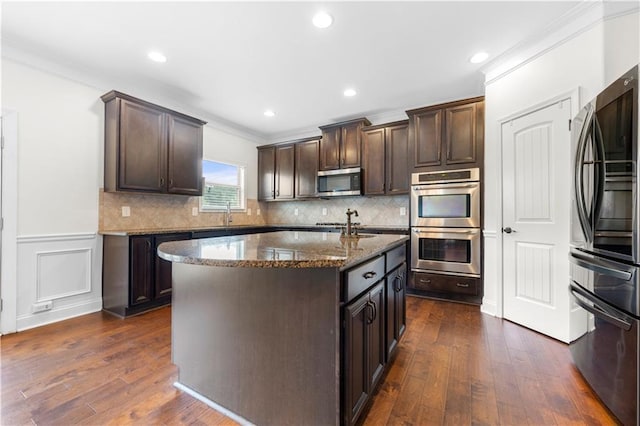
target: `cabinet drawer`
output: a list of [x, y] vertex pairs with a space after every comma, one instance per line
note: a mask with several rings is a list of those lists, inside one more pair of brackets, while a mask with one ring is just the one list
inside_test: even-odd
[[479, 279], [475, 278], [453, 276], [421, 273], [415, 273], [414, 288], [422, 290], [443, 293], [452, 293], [477, 296], [479, 293]]
[[350, 270], [345, 273], [344, 301], [347, 302], [366, 290], [371, 286], [383, 278], [385, 274], [385, 256], [379, 256]]
[[386, 254], [387, 258], [387, 264], [386, 271], [389, 272], [391, 271], [399, 265], [406, 261], [406, 244], [402, 243], [404, 244], [400, 246], [391, 250]]

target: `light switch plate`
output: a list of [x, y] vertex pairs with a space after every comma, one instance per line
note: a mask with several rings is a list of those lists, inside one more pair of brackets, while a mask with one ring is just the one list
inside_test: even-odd
[[256, 213], [258, 216], [261, 215], [261, 210], [259, 209], [257, 209]]
[[128, 206], [122, 206], [122, 217], [129, 217], [130, 215], [130, 207]]
[[192, 207], [192, 216], [198, 216], [199, 212], [198, 207]]
[[406, 216], [407, 212], [406, 214], [406, 207], [400, 207], [400, 216]]
[[327, 208], [322, 208], [322, 215], [325, 216], [327, 215]]
[[299, 212], [298, 208], [295, 208], [294, 211], [294, 215], [297, 216], [298, 216]]
[[247, 208], [246, 212], [247, 216], [251, 216], [252, 212], [252, 209], [251, 208]]

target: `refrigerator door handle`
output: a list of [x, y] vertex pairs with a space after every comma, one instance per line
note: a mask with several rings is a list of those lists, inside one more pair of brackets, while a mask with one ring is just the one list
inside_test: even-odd
[[571, 252], [569, 257], [571, 262], [577, 265], [598, 273], [610, 276], [627, 281], [631, 280], [633, 273], [633, 269], [626, 268], [621, 264], [594, 258], [574, 252]]
[[604, 196], [604, 189], [606, 174], [606, 167], [605, 148], [601, 129], [596, 114], [593, 114], [592, 120], [593, 130], [592, 138], [593, 142], [594, 154], [594, 172], [597, 181], [593, 196], [593, 209], [592, 218], [594, 237], [597, 228], [597, 224], [599, 220], [602, 203]]
[[[576, 303], [585, 310], [619, 328], [628, 331], [631, 329], [632, 325], [623, 318], [618, 317], [596, 304], [597, 302], [593, 300], [587, 292], [573, 285], [570, 285], [570, 291]], [[591, 304], [583, 300], [583, 298], [588, 300]]]
[[585, 164], [593, 164], [593, 161], [585, 161], [586, 147], [588, 141], [589, 129], [592, 124], [593, 108], [589, 103], [584, 123], [581, 129], [576, 151], [576, 156], [574, 174], [574, 189], [576, 196], [576, 201], [578, 217], [582, 230], [587, 241], [593, 241], [593, 234], [589, 219], [587, 204], [585, 197], [584, 184], [584, 173], [583, 169]]

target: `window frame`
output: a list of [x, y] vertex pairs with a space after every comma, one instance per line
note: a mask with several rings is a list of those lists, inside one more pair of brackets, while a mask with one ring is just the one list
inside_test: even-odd
[[[247, 208], [246, 185], [246, 166], [243, 164], [239, 164], [207, 158], [203, 158], [202, 162], [207, 161], [237, 168], [239, 174], [238, 179], [240, 183], [239, 188], [240, 195], [239, 196], [240, 206], [232, 206], [230, 211], [239, 212], [244, 212]], [[215, 212], [226, 211], [226, 206], [213, 206], [205, 205], [204, 200], [204, 190], [205, 192], [208, 184], [203, 172], [203, 184], [202, 195], [199, 196], [199, 212]], [[217, 185], [234, 187], [237, 185], [219, 184]], [[204, 171], [204, 163], [203, 165], [203, 169]]]

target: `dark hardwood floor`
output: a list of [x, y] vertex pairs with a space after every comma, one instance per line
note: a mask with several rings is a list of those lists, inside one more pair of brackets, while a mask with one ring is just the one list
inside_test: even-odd
[[[468, 425], [518, 425], [615, 424], [615, 420], [601, 404], [573, 366], [567, 346], [512, 323], [481, 314], [478, 307], [407, 297], [407, 331], [401, 343], [393, 364], [375, 396], [363, 423], [367, 425], [390, 424], [416, 425], [437, 424]], [[143, 315], [122, 320], [103, 313], [96, 313], [0, 338], [1, 400], [0, 425], [100, 425], [107, 424], [226, 425], [234, 422], [172, 386], [178, 374], [170, 359], [170, 308], [163, 308]]]

